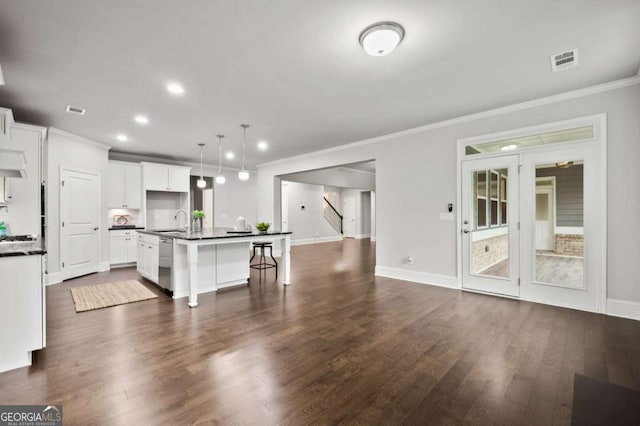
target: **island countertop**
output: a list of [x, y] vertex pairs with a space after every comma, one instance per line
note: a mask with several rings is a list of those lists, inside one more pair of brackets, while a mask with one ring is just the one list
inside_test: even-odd
[[185, 240], [208, 240], [234, 238], [253, 237], [260, 237], [269, 238], [270, 236], [289, 235], [293, 232], [285, 231], [279, 231], [277, 230], [265, 232], [251, 231], [253, 232], [233, 232], [233, 228], [208, 228], [200, 231], [161, 230], [135, 230], [139, 233], [153, 235], [161, 237]]
[[43, 239], [40, 236], [37, 240], [31, 241], [9, 242], [3, 242], [0, 246], [0, 257], [24, 256], [29, 255], [43, 255], [47, 253]]

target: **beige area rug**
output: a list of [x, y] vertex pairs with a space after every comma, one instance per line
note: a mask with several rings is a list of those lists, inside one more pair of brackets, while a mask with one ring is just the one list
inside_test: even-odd
[[137, 281], [132, 280], [72, 288], [70, 289], [75, 306], [77, 312], [82, 312], [99, 309], [124, 304], [157, 298], [158, 296]]

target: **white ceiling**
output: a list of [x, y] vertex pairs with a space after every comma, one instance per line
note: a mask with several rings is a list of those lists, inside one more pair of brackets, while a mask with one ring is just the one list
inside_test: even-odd
[[[240, 123], [249, 122], [248, 167], [263, 162], [369, 138], [446, 119], [635, 75], [640, 65], [640, 0], [489, 0], [472, 2], [464, 0], [327, 0], [320, 2], [288, 0], [192, 0], [185, 2], [170, 0], [0, 0], [0, 59], [7, 85], [0, 87], [0, 106], [13, 107], [17, 120], [55, 127], [113, 145], [115, 151], [172, 157], [178, 160], [199, 160], [198, 142], [208, 142], [206, 163], [216, 163], [215, 134], [226, 134], [225, 144], [238, 153], [242, 142]], [[385, 57], [368, 57], [358, 44], [358, 33], [368, 25], [381, 20], [394, 20], [405, 26], [406, 38], [396, 51]], [[571, 48], [580, 48], [580, 67], [556, 73], [550, 71], [549, 56]], [[188, 92], [181, 98], [172, 97], [163, 88], [170, 79], [182, 82]], [[68, 104], [87, 108], [86, 116], [72, 116], [63, 111]], [[142, 128], [131, 120], [135, 113], [148, 114], [151, 124]], [[254, 145], [259, 138], [271, 143], [268, 152], [258, 152]], [[113, 139], [118, 132], [126, 132], [132, 139], [124, 144]], [[224, 165], [239, 166], [239, 154], [236, 159]]]

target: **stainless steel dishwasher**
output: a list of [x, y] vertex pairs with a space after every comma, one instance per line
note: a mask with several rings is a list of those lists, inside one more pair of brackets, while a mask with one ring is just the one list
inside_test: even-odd
[[172, 271], [173, 257], [173, 238], [160, 237], [158, 266], [159, 264], [159, 278], [158, 282], [161, 287], [163, 287], [166, 293], [171, 296], [173, 295]]

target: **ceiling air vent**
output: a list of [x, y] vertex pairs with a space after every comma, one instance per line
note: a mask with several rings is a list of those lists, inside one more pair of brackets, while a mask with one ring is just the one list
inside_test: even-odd
[[70, 106], [70, 105], [66, 107], [66, 112], [69, 113], [79, 115], [84, 115], [86, 111], [84, 108], [83, 108], [72, 106]]
[[552, 69], [553, 72], [555, 72], [575, 67], [578, 65], [578, 60], [579, 58], [578, 53], [578, 49], [574, 49], [572, 50], [556, 54], [550, 57]]

